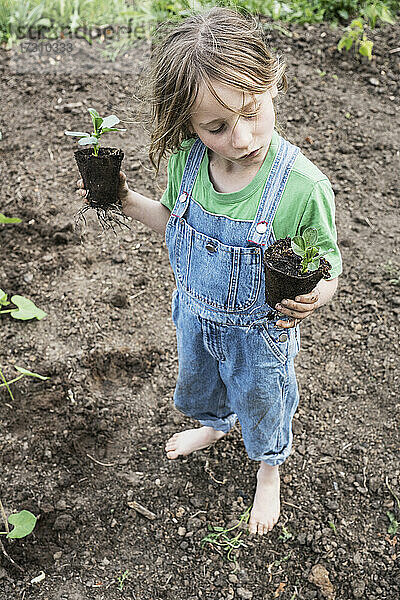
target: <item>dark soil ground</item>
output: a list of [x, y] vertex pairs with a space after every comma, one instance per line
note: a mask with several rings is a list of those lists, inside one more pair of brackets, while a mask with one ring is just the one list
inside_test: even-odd
[[[75, 39], [71, 51], [19, 52], [0, 50], [1, 110], [0, 123], [1, 213], [22, 218], [22, 224], [1, 226], [0, 287], [8, 293], [26, 295], [48, 314], [42, 321], [19, 322], [6, 315], [1, 320], [0, 365], [10, 379], [16, 364], [50, 377], [47, 381], [25, 378], [14, 385], [14, 402], [1, 387], [1, 498], [8, 513], [25, 507], [40, 517], [36, 529], [25, 541], [3, 542], [9, 554], [25, 570], [22, 574], [0, 553], [0, 600], [205, 599], [398, 599], [400, 595], [399, 538], [388, 533], [388, 510], [400, 521], [393, 493], [400, 495], [398, 342], [400, 303], [399, 224], [399, 25], [372, 31], [374, 60], [335, 51], [339, 33], [323, 25], [270, 31], [270, 42], [288, 62], [289, 91], [279, 104], [284, 136], [299, 146], [331, 179], [337, 200], [337, 224], [345, 268], [334, 302], [302, 324], [302, 349], [296, 364], [302, 399], [294, 423], [295, 436], [293, 453], [282, 468], [282, 517], [272, 533], [260, 539], [243, 536], [247, 546], [237, 554], [237, 568], [201, 542], [209, 524], [227, 525], [252, 503], [257, 465], [247, 459], [238, 429], [212, 448], [173, 462], [165, 459], [164, 440], [190, 423], [174, 409], [172, 399], [177, 369], [174, 329], [169, 312], [174, 282], [162, 237], [133, 222], [131, 230], [103, 235], [93, 215], [81, 235], [74, 230], [74, 215], [81, 205], [74, 193], [78, 172], [72, 155], [76, 144], [62, 132], [89, 126], [87, 107], [119, 115], [130, 132], [108, 140], [125, 151], [123, 167], [134, 190], [158, 199], [166, 184], [165, 168], [156, 181], [146, 153], [148, 134], [141, 124], [146, 110], [135, 99], [140, 74], [145, 75], [150, 46], [145, 40], [111, 63], [100, 55], [98, 46]], [[325, 568], [334, 591], [312, 581], [311, 570], [317, 563]], [[136, 500], [157, 515], [153, 521], [141, 516], [127, 504]], [[46, 578], [39, 583], [30, 583], [42, 570]], [[128, 570], [130, 575], [120, 584], [118, 578]]]

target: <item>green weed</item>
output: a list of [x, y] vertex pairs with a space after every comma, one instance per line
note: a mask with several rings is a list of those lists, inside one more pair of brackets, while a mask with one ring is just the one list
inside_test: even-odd
[[328, 524], [331, 529], [332, 529], [335, 534], [337, 534], [337, 529], [334, 523], [330, 521], [329, 520]]
[[[388, 533], [391, 535], [395, 535], [399, 529], [400, 525], [396, 518], [394, 513], [390, 511], [387, 511], [386, 514], [389, 519], [390, 523], [388, 527]], [[388, 481], [388, 477], [386, 476], [385, 482], [388, 489], [392, 495], [396, 502], [398, 510], [400, 514], [400, 499], [391, 488]]]
[[123, 589], [125, 582], [129, 577], [131, 574], [129, 570], [125, 570], [122, 574], [118, 576], [118, 587], [120, 591], [123, 591]]
[[251, 507], [250, 505], [240, 517], [238, 523], [230, 528], [226, 528], [219, 526], [208, 525], [209, 533], [200, 541], [203, 548], [207, 543], [215, 550], [230, 562], [234, 562], [237, 569], [236, 552], [242, 547], [246, 547], [246, 545], [242, 539], [243, 529], [234, 535], [231, 532], [239, 529], [249, 521]]
[[283, 541], [284, 542], [285, 542], [292, 538], [293, 536], [287, 528], [283, 525], [282, 526], [282, 532], [278, 538], [278, 539]]

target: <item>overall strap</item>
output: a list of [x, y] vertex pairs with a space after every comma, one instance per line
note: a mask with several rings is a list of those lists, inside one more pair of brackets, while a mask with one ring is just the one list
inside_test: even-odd
[[248, 241], [258, 245], [265, 246], [273, 235], [272, 225], [278, 206], [296, 157], [301, 149], [285, 140], [280, 135], [280, 141], [279, 148], [274, 161], [263, 191], [257, 212], [249, 231]]
[[200, 139], [201, 138], [197, 138], [190, 151], [186, 162], [177, 199], [171, 214], [178, 217], [182, 217], [189, 205], [189, 200], [206, 148], [206, 147]]

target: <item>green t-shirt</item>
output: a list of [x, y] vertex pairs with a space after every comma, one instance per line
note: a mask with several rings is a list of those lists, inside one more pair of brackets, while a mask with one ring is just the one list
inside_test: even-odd
[[[330, 278], [336, 278], [342, 271], [342, 264], [340, 252], [337, 243], [337, 236], [335, 224], [335, 211], [334, 194], [329, 180], [314, 164], [300, 152], [296, 158], [288, 179], [273, 221], [273, 231], [276, 239], [297, 235], [307, 227], [312, 226], [318, 228], [318, 244], [321, 250], [335, 249], [326, 257], [332, 265]], [[205, 152], [193, 189], [192, 195], [205, 211], [217, 215], [221, 215], [237, 220], [253, 221], [257, 211], [260, 198], [279, 146], [279, 134], [274, 130], [269, 150], [261, 167], [251, 182], [241, 190], [230, 193], [220, 193], [215, 190], [209, 176], [209, 154]], [[171, 155], [168, 164], [168, 184], [160, 202], [171, 211], [175, 205], [188, 155], [195, 139], [183, 141], [183, 150]]]

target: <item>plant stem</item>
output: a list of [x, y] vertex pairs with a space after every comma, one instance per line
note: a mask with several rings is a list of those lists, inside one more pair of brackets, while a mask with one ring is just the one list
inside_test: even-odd
[[[5, 525], [6, 531], [5, 533], [7, 534], [9, 533], [9, 529], [7, 517], [1, 500], [0, 501], [0, 511], [3, 521]], [[1, 532], [2, 534], [5, 532]]]
[[12, 400], [13, 401], [15, 402], [15, 400], [12, 393], [7, 381], [6, 380], [1, 369], [0, 370], [0, 375], [4, 383], [0, 385], [5, 385], [7, 389]]
[[4, 383], [0, 384], [0, 387], [6, 386], [7, 387], [8, 385], [17, 381], [23, 377], [24, 377], [24, 374], [22, 374], [17, 377], [13, 379], [8, 381], [8, 382], [5, 381]]
[[16, 310], [17, 309], [8, 309], [6, 310], [0, 311], [0, 314], [3, 314], [12, 312]]

